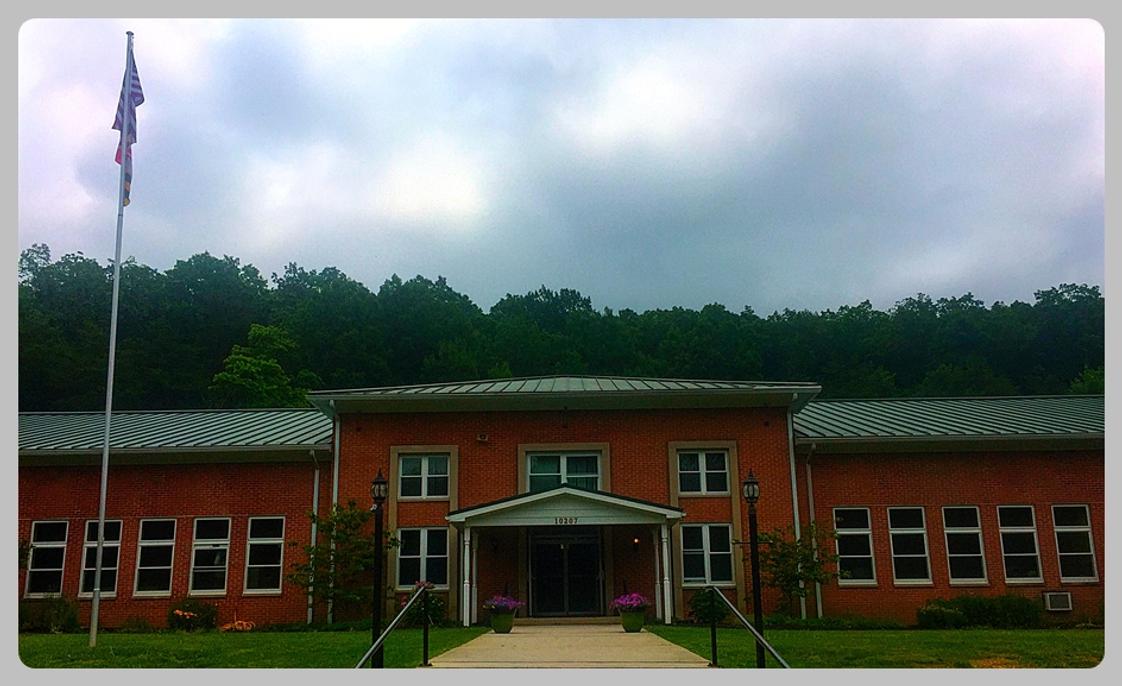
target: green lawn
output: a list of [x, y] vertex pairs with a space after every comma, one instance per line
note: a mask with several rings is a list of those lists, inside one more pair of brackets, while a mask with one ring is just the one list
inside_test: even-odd
[[[96, 650], [89, 648], [87, 634], [23, 634], [19, 636], [19, 652], [22, 661], [29, 667], [258, 667], [322, 667], [351, 668], [369, 647], [371, 639], [368, 632], [350, 632], [169, 633], [145, 634], [100, 633]], [[386, 667], [415, 667], [420, 663], [422, 638], [420, 629], [402, 629], [393, 632], [387, 640], [384, 661]], [[430, 658], [490, 630], [482, 627], [433, 629], [430, 633]]]
[[[1063, 630], [1053, 629], [1023, 630], [962, 629], [958, 630], [773, 630], [766, 632], [767, 639], [792, 667], [866, 668], [871, 667], [1092, 667], [1100, 663], [1104, 650], [1104, 630], [1081, 629]], [[755, 646], [748, 631], [737, 628], [718, 629], [718, 665], [724, 667], [751, 667], [755, 665]], [[710, 631], [705, 627], [654, 625], [646, 629], [709, 659]], [[768, 667], [778, 666], [769, 655]]]

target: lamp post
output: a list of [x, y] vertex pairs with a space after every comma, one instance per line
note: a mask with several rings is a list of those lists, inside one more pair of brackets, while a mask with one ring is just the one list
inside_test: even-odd
[[[372, 597], [372, 644], [377, 641], [380, 634], [382, 620], [384, 564], [383, 525], [383, 508], [388, 492], [388, 483], [380, 469], [371, 484], [371, 493], [373, 504], [371, 510], [374, 514], [374, 546], [375, 550], [374, 569], [374, 579]], [[383, 651], [380, 647], [370, 658], [370, 668], [383, 668]]]
[[[754, 620], [756, 628], [762, 637], [764, 631], [759, 564], [759, 552], [757, 528], [757, 515], [756, 504], [760, 496], [760, 488], [758, 480], [750, 469], [747, 479], [743, 483], [743, 495], [748, 505], [749, 540], [752, 575], [752, 589]], [[764, 646], [757, 640], [756, 645], [756, 661], [758, 669], [766, 667]]]

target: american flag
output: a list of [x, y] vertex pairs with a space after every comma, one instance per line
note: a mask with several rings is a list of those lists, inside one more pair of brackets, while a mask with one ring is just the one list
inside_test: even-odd
[[[123, 204], [127, 206], [130, 201], [129, 197], [132, 177], [132, 159], [131, 146], [137, 141], [136, 130], [136, 107], [144, 102], [144, 97], [134, 59], [130, 47], [129, 56], [129, 66], [122, 87], [114, 124], [112, 128], [123, 133], [124, 119], [127, 112], [128, 122], [128, 132], [127, 141], [123, 135], [116, 152], [115, 160], [117, 164], [122, 164], [122, 149], [124, 152], [124, 160], [125, 172]], [[131, 98], [126, 109], [126, 88], [131, 80]]]

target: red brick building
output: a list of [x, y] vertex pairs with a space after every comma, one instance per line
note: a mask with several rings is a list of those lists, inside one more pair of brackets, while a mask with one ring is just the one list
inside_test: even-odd
[[[692, 592], [711, 583], [745, 609], [749, 601], [747, 518], [740, 485], [750, 470], [761, 481], [760, 529], [817, 525], [836, 532], [843, 578], [808, 591], [806, 614], [888, 616], [910, 623], [925, 599], [967, 593], [1070, 593], [1071, 609], [1053, 613], [1064, 620], [1103, 613], [1103, 397], [1063, 397], [814, 402], [817, 384], [571, 377], [538, 378], [310, 393], [315, 410], [115, 414], [108, 511], [107, 536], [117, 536], [115, 595], [104, 600], [100, 617], [108, 627], [138, 615], [160, 624], [172, 600], [192, 594], [218, 603], [222, 621], [295, 622], [311, 617], [308, 598], [282, 574], [304, 545], [314, 537], [306, 512], [353, 500], [368, 506], [370, 481], [379, 471], [390, 480], [386, 524], [400, 543], [388, 553], [387, 604], [425, 578], [447, 596], [449, 613], [465, 623], [487, 620], [483, 600], [503, 592], [527, 602], [526, 615], [543, 617], [603, 615], [615, 595], [637, 591], [652, 598], [651, 619], [683, 618]], [[32, 547], [29, 568], [20, 573], [21, 598], [57, 593], [79, 597], [88, 519], [96, 519], [100, 414], [22, 414], [20, 434], [20, 538]], [[766, 593], [766, 610], [777, 609], [778, 594]]]

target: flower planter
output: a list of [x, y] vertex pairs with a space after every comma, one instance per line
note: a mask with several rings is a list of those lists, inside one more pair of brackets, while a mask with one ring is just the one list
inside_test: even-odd
[[503, 634], [510, 633], [513, 625], [513, 621], [514, 617], [513, 613], [507, 613], [503, 614], [491, 614], [491, 627], [495, 633]]
[[645, 611], [640, 610], [636, 611], [621, 611], [620, 615], [621, 619], [621, 623], [625, 632], [639, 632], [643, 627], [645, 619]]

